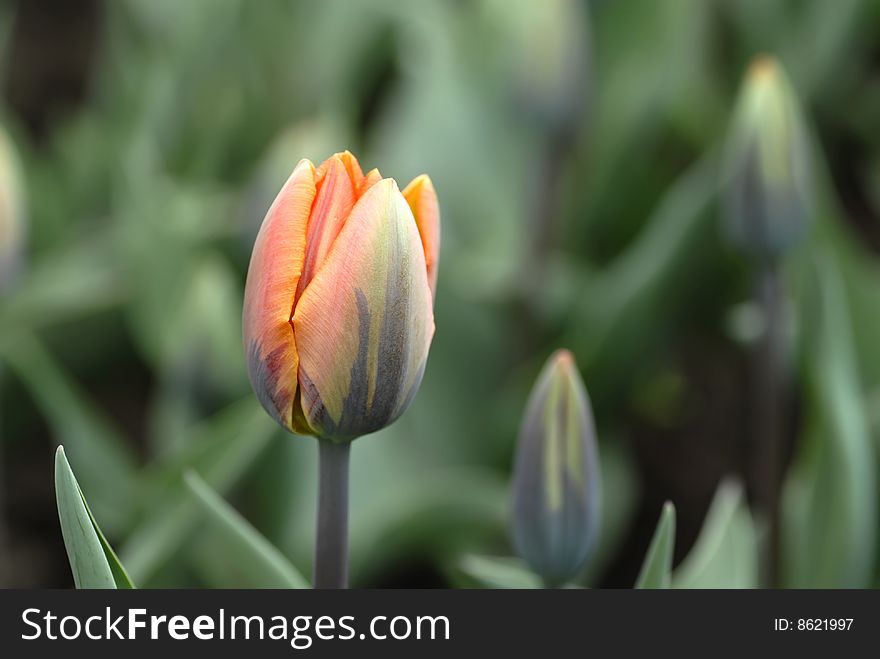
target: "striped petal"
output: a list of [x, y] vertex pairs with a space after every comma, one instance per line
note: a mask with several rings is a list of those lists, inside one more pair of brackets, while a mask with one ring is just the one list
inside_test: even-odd
[[380, 429], [395, 420], [408, 405], [420, 383], [434, 329], [432, 306], [423, 250], [412, 212], [392, 179], [385, 179], [372, 185], [356, 204], [323, 265], [302, 294], [292, 318], [300, 357], [299, 377], [302, 414], [317, 436], [343, 442]]
[[254, 390], [262, 405], [276, 421], [286, 428], [292, 429], [292, 408], [297, 386], [298, 356], [291, 318], [295, 295], [305, 259], [307, 227], [311, 208], [316, 195], [315, 170], [311, 162], [301, 160], [269, 209], [256, 239], [248, 271], [244, 297], [243, 334], [249, 376]]
[[436, 291], [437, 270], [440, 240], [440, 221], [439, 206], [435, 189], [429, 177], [423, 174], [415, 178], [403, 191], [403, 195], [411, 209], [418, 228], [424, 251], [429, 283], [433, 299]]

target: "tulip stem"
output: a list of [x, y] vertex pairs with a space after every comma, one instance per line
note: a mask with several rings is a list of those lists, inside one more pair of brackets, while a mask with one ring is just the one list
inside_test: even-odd
[[337, 443], [326, 440], [318, 440], [319, 452], [319, 482], [317, 512], [317, 528], [314, 561], [313, 584], [314, 589], [336, 589], [347, 588], [348, 566], [348, 504], [349, 462], [350, 446], [349, 442]]
[[784, 291], [778, 267], [774, 264], [763, 264], [758, 273], [756, 299], [762, 312], [764, 324], [763, 332], [755, 353], [754, 421], [752, 461], [757, 503], [767, 522], [767, 536], [763, 553], [763, 581], [766, 587], [777, 587], [780, 534], [779, 503], [781, 482], [780, 445], [782, 438], [784, 395], [784, 337], [782, 315], [784, 300]]

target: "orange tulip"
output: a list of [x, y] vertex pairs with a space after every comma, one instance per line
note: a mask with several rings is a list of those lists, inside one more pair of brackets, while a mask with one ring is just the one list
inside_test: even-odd
[[255, 243], [248, 273], [244, 300], [243, 333], [251, 383], [264, 408], [287, 430], [341, 442], [381, 429], [400, 417], [420, 385], [434, 329], [433, 306], [439, 244], [439, 210], [433, 185], [426, 175], [419, 176], [401, 192], [393, 179], [383, 178], [376, 168], [364, 174], [356, 158], [347, 151], [332, 156], [316, 168], [308, 159], [299, 162], [267, 213]]

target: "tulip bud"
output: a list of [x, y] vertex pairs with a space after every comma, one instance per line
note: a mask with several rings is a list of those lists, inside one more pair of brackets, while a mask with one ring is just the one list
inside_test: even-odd
[[434, 330], [433, 301], [439, 240], [439, 212], [433, 187], [427, 176], [418, 177], [402, 194], [393, 179], [383, 179], [376, 169], [364, 174], [356, 158], [349, 151], [331, 156], [316, 169], [309, 160], [300, 161], [269, 210], [256, 239], [249, 267], [244, 300], [243, 331], [250, 381], [260, 401], [271, 416], [289, 431], [342, 442], [379, 430], [396, 420], [409, 404], [420, 384]]
[[727, 236], [733, 244], [758, 257], [775, 258], [791, 246], [803, 234], [811, 214], [809, 147], [807, 134], [796, 96], [782, 68], [773, 58], [763, 56], [754, 60], [750, 67], [739, 98], [733, 125], [726, 148], [724, 174], [725, 208], [725, 228]]
[[600, 475], [592, 412], [586, 391], [571, 353], [561, 349], [551, 356], [540, 375], [530, 395], [520, 429], [513, 481], [513, 541], [518, 554], [549, 584], [557, 585], [576, 575], [582, 568], [596, 540], [599, 524]]
[[570, 132], [585, 104], [591, 78], [589, 17], [584, 3], [577, 0], [546, 0], [540, 3], [512, 2], [505, 0], [484, 0], [483, 5], [493, 26], [502, 32], [503, 38], [499, 41], [503, 66], [500, 79], [508, 85], [514, 103], [527, 119], [538, 122], [541, 127], [570, 137]]
[[24, 226], [21, 190], [18, 162], [11, 142], [0, 126], [0, 291], [6, 289], [19, 267], [24, 240]]

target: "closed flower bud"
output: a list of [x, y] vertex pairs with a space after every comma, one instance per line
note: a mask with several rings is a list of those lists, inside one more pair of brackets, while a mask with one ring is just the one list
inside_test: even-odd
[[434, 329], [433, 302], [439, 242], [439, 214], [435, 191], [427, 176], [419, 176], [402, 193], [393, 179], [383, 179], [376, 169], [364, 174], [356, 158], [349, 151], [331, 156], [316, 169], [309, 160], [301, 160], [269, 209], [256, 240], [249, 268], [244, 299], [243, 332], [250, 379], [259, 400], [272, 417], [289, 431], [341, 442], [384, 428], [403, 413], [420, 385]]
[[503, 38], [498, 41], [504, 66], [500, 78], [507, 84], [516, 107], [529, 119], [538, 121], [543, 128], [568, 134], [583, 109], [590, 84], [590, 48], [589, 19], [585, 5], [579, 0], [545, 0], [541, 2], [511, 2], [507, 0], [484, 0], [483, 4], [492, 25], [502, 32]]
[[540, 375], [529, 397], [519, 435], [513, 482], [513, 542], [518, 553], [549, 585], [558, 585], [576, 575], [583, 567], [596, 540], [599, 524], [600, 476], [594, 426], [589, 400], [572, 355], [561, 349], [551, 356]]
[[774, 259], [795, 243], [804, 232], [811, 215], [809, 148], [807, 134], [796, 96], [783, 70], [774, 59], [763, 55], [752, 62], [741, 91], [725, 153], [724, 182], [726, 235], [733, 244], [758, 257]]
[[5, 132], [0, 126], [0, 292], [8, 288], [20, 264], [25, 237], [20, 170], [17, 157], [12, 144]]

